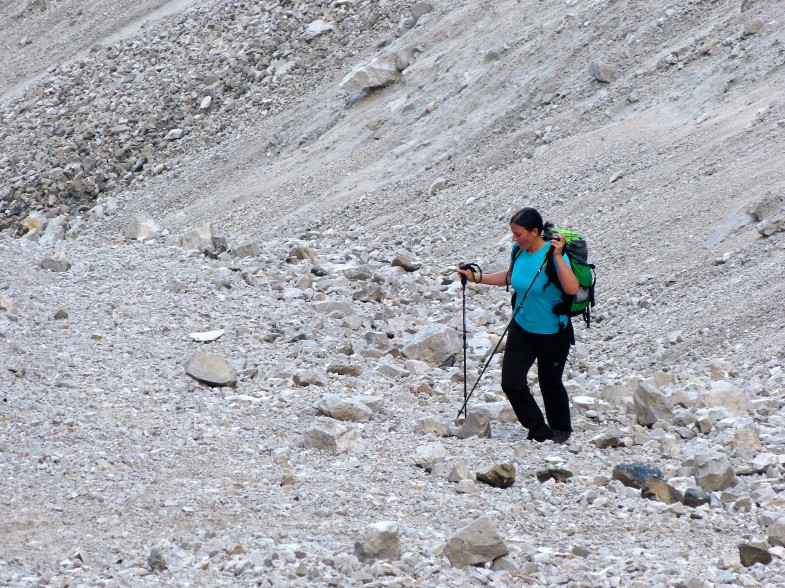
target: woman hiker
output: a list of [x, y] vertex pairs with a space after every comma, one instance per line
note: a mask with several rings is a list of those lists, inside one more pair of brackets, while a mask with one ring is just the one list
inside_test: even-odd
[[[562, 300], [562, 292], [576, 294], [579, 284], [563, 251], [566, 240], [559, 233], [548, 234], [549, 241], [542, 236], [554, 225], [543, 222], [541, 214], [534, 208], [526, 207], [515, 213], [510, 220], [513, 244], [509, 269], [488, 274], [476, 273], [469, 269], [459, 269], [458, 273], [471, 282], [499, 286], [512, 286], [518, 297], [516, 303], [520, 304], [522, 296], [528, 291], [510, 326], [502, 363], [502, 388], [520, 422], [528, 431], [528, 438], [540, 442], [548, 440], [563, 443], [569, 439], [572, 430], [568, 395], [561, 379], [569, 352], [572, 328], [567, 315], [555, 315], [552, 308]], [[544, 417], [527, 384], [528, 372], [536, 359], [538, 368], [539, 384], [545, 410]], [[550, 248], [552, 253], [547, 263], [555, 263], [556, 274], [561, 288], [549, 281], [543, 266]]]

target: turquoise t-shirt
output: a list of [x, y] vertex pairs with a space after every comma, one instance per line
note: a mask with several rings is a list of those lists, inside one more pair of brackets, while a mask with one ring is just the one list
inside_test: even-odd
[[[562, 297], [562, 292], [553, 282], [546, 286], [548, 279], [543, 268], [515, 317], [516, 322], [526, 331], [537, 334], [553, 334], [559, 331], [560, 324], [566, 326], [569, 318], [565, 315], [557, 315], [552, 312], [554, 305], [560, 302]], [[525, 294], [541, 265], [550, 246], [547, 244], [537, 252], [530, 254], [525, 250], [521, 250], [514, 264], [510, 284], [517, 294], [516, 304], [520, 304], [521, 298]], [[570, 265], [569, 260], [565, 255], [565, 262]], [[517, 247], [513, 246], [513, 252]], [[513, 253], [511, 252], [511, 263]]]

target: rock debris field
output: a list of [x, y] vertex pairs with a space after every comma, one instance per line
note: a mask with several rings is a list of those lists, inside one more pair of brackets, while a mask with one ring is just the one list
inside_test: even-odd
[[[149, 2], [136, 4], [41, 0], [0, 9], [4, 45], [0, 109], [0, 397], [0, 586], [668, 586], [688, 588], [785, 585], [785, 317], [780, 309], [785, 255], [785, 140], [785, 3], [756, 1], [598, 2]], [[508, 218], [523, 205], [534, 205], [558, 225], [582, 230], [598, 270], [597, 303], [589, 329], [579, 322], [565, 377], [576, 431], [566, 444], [528, 442], [500, 388], [500, 353], [492, 354], [511, 316], [508, 292], [459, 283], [454, 272], [459, 259], [473, 260], [488, 272], [504, 267], [509, 249]], [[485, 365], [465, 416], [457, 413]]]

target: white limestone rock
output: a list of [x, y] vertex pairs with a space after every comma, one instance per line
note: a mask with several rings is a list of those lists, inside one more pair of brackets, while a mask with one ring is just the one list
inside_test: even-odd
[[127, 226], [125, 234], [125, 239], [143, 241], [159, 237], [161, 233], [161, 225], [146, 213], [142, 212], [133, 215]]
[[188, 335], [193, 340], [197, 342], [212, 342], [217, 340], [221, 338], [225, 333], [225, 329], [218, 329], [216, 330], [200, 332], [193, 332]]

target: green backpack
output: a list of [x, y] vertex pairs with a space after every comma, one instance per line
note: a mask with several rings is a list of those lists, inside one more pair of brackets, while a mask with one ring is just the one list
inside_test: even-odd
[[[562, 300], [553, 307], [554, 314], [571, 316], [582, 316], [587, 326], [591, 324], [591, 315], [590, 310], [595, 304], [594, 294], [596, 281], [595, 268], [594, 264], [588, 263], [588, 247], [586, 241], [578, 232], [571, 230], [553, 229], [551, 233], [544, 233], [543, 237], [547, 240], [550, 235], [558, 233], [564, 236], [566, 242], [564, 250], [570, 261], [571, 268], [579, 283], [579, 290], [574, 296], [562, 292]], [[553, 257], [553, 250], [549, 247], [546, 256], [545, 273], [548, 279], [545, 286], [552, 283], [561, 290]], [[517, 244], [513, 245], [510, 275], [521, 250]], [[517, 293], [513, 293], [513, 307], [515, 307]]]

